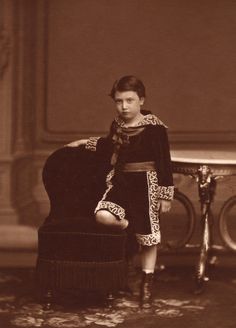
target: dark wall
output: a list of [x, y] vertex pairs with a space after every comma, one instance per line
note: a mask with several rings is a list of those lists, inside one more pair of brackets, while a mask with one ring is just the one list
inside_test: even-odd
[[180, 135], [186, 143], [190, 137], [194, 141], [232, 141], [235, 137], [235, 116], [236, 98], [235, 93], [236, 59], [236, 1], [232, 0], [219, 1], [215, 0], [194, 1], [184, 0], [122, 0], [118, 1], [104, 0], [51, 0], [44, 2], [45, 37], [46, 89], [47, 95], [45, 113], [45, 128], [48, 132], [58, 136], [58, 140], [69, 140], [71, 136], [102, 133], [108, 130], [109, 123], [115, 113], [111, 99], [107, 96], [115, 79], [127, 74], [137, 74], [144, 82], [147, 88], [147, 96], [146, 108], [150, 109], [168, 124], [172, 142]]

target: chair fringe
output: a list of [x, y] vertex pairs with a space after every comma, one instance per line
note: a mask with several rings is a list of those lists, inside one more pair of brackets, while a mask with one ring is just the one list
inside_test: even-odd
[[40, 288], [56, 290], [61, 289], [67, 289], [71, 288], [83, 290], [94, 290], [106, 292], [107, 291], [116, 291], [124, 287], [126, 283], [127, 272], [126, 263], [124, 260], [109, 262], [88, 262], [66, 261], [60, 261], [44, 259], [39, 257], [37, 260], [36, 273], [36, 278]]

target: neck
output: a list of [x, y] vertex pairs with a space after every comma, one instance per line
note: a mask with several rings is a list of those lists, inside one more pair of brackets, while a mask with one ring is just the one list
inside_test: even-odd
[[135, 126], [143, 119], [144, 115], [140, 113], [133, 119], [133, 120], [125, 122], [125, 127], [131, 127]]

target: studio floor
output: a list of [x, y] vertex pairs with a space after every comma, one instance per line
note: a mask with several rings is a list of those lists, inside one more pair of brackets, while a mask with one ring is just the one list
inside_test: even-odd
[[193, 265], [168, 266], [157, 272], [154, 287], [154, 300], [152, 310], [140, 310], [138, 303], [138, 293], [140, 274], [139, 269], [133, 269], [129, 275], [129, 285], [133, 291], [133, 295], [121, 292], [117, 295], [112, 308], [107, 308], [102, 298], [89, 296], [87, 300], [79, 298], [76, 292], [67, 293], [62, 296], [64, 303], [58, 301], [51, 310], [45, 310], [36, 297], [35, 273], [33, 268], [0, 268], [0, 327], [4, 328], [31, 327], [39, 327], [52, 328], [61, 327], [65, 328], [70, 327], [102, 327], [139, 328], [143, 327], [154, 328], [173, 328], [177, 327], [206, 328], [236, 328], [236, 266], [223, 266], [219, 264], [211, 269], [209, 273], [210, 279], [206, 284], [206, 290], [200, 295], [194, 295], [194, 269]]

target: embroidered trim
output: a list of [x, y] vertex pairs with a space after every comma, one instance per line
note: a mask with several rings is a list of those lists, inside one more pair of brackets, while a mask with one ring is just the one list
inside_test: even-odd
[[151, 171], [147, 171], [146, 174], [148, 187], [149, 209], [149, 215], [151, 227], [151, 234], [149, 235], [138, 235], [138, 238], [143, 245], [150, 245], [160, 243], [161, 239], [160, 231], [159, 216], [159, 212], [160, 204], [158, 200], [158, 192], [157, 194], [158, 188], [158, 183], [157, 172], [153, 170]]
[[[143, 119], [134, 126], [132, 127], [138, 126], [136, 127], [140, 126], [155, 125], [162, 125], [167, 128], [167, 126], [156, 116], [152, 114], [146, 114]], [[125, 122], [119, 117], [116, 117], [115, 120], [120, 127], [124, 127], [125, 126]]]
[[137, 124], [138, 126], [149, 125], [162, 125], [167, 128], [167, 126], [156, 116], [152, 114], [147, 114], [149, 115], [145, 115], [142, 121], [141, 121]]
[[124, 219], [125, 217], [125, 210], [120, 206], [112, 202], [108, 201], [105, 200], [107, 195], [112, 188], [113, 188], [112, 179], [115, 173], [115, 171], [113, 168], [108, 174], [106, 178], [106, 182], [107, 188], [101, 200], [102, 201], [99, 201], [96, 208], [95, 209], [94, 213], [96, 214], [96, 212], [102, 209], [106, 209], [113, 214], [120, 220]]
[[108, 193], [113, 187], [112, 181], [111, 181], [115, 173], [115, 170], [113, 169], [107, 174], [106, 181], [107, 188], [106, 190], [101, 200], [101, 201], [105, 200], [106, 197]]
[[150, 246], [155, 245], [160, 243], [161, 239], [160, 230], [158, 233], [154, 234], [145, 235], [137, 234], [136, 235], [137, 240], [139, 244], [146, 246]]
[[159, 186], [158, 189], [159, 189], [158, 192], [158, 198], [160, 199], [167, 200], [171, 200], [169, 201], [173, 200], [174, 196], [174, 186]]
[[85, 149], [93, 151], [97, 151], [96, 150], [98, 139], [100, 139], [100, 137], [89, 137], [89, 138], [85, 146]]
[[105, 209], [112, 213], [113, 214], [120, 220], [124, 219], [125, 217], [125, 210], [120, 206], [112, 202], [108, 201], [100, 200], [102, 201], [99, 201], [97, 206], [95, 210], [95, 213], [99, 211], [100, 210]]
[[158, 244], [161, 242], [161, 237], [159, 219], [159, 214], [160, 204], [158, 200], [158, 187], [159, 189], [158, 183], [157, 172], [153, 170], [146, 172], [146, 174], [148, 187], [149, 209], [149, 213], [151, 228], [151, 234], [145, 235], [140, 234], [136, 234], [136, 237], [139, 244], [147, 246], [150, 246]]

